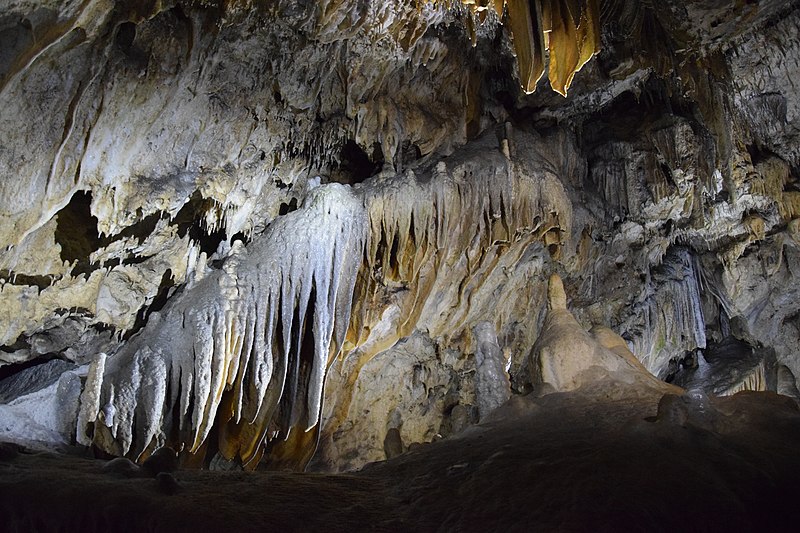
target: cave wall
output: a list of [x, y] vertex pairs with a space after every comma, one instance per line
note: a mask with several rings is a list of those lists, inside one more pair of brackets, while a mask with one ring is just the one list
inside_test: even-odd
[[[483, 24], [457, 4], [392, 2], [152, 3], [94, 1], [59, 3], [12, 2], [1, 16], [0, 114], [0, 360], [3, 377], [36, 372], [39, 385], [58, 389], [67, 413], [53, 416], [53, 399], [28, 386], [0, 407], [2, 417], [34, 421], [37, 431], [5, 430], [6, 439], [93, 443], [108, 452], [143, 458], [159, 444], [181, 445], [198, 456], [254, 466], [264, 456], [277, 467], [294, 467], [311, 459], [317, 469], [351, 468], [385, 457], [386, 432], [397, 429], [403, 446], [447, 436], [480, 419], [479, 406], [493, 401], [479, 377], [489, 363], [508, 368], [508, 393], [529, 391], [528, 360], [545, 312], [546, 278], [554, 270], [564, 277], [571, 309], [584, 326], [605, 325], [619, 332], [649, 371], [671, 379], [680, 361], [732, 335], [794, 376], [800, 371], [800, 307], [797, 290], [800, 202], [796, 133], [800, 9], [781, 2], [741, 4], [600, 2], [603, 50], [576, 74], [566, 99], [550, 90], [552, 74], [524, 87], [532, 67], [519, 60], [519, 38], [490, 11]], [[76, 363], [67, 370], [44, 371], [40, 363], [54, 359]], [[495, 348], [475, 331], [485, 323]]]

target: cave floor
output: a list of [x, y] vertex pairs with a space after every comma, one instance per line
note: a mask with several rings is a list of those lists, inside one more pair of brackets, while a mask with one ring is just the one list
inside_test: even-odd
[[123, 476], [103, 471], [103, 461], [46, 453], [7, 454], [0, 458], [0, 527], [10, 531], [449, 531], [796, 531], [800, 516], [794, 490], [800, 478], [800, 413], [794, 400], [770, 393], [741, 393], [729, 398], [659, 401], [662, 394], [609, 383], [591, 390], [516, 398], [496, 412], [490, 420], [455, 437], [425, 445], [392, 460], [372, 464], [357, 472], [344, 474], [215, 472], [191, 470], [175, 471], [176, 486], [153, 478]]

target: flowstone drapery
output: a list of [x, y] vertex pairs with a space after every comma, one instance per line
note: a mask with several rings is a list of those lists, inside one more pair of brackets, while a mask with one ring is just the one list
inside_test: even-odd
[[[196, 278], [172, 304], [151, 318], [146, 329], [119, 353], [95, 363], [85, 387], [82, 423], [94, 422], [94, 442], [111, 452], [138, 455], [150, 446], [183, 443], [194, 453], [205, 441], [218, 415], [223, 423], [229, 420], [255, 425], [255, 434], [241, 438], [237, 452], [245, 463], [252, 459], [277, 408], [282, 428], [286, 433], [293, 428], [302, 431], [317, 425], [325, 371], [329, 356], [340, 351], [349, 319], [353, 286], [365, 239], [366, 215], [359, 199], [345, 186], [333, 184], [312, 190], [303, 207], [276, 220], [256, 243], [247, 249], [236, 240], [233, 251], [221, 269], [206, 274], [201, 264]], [[83, 444], [93, 441], [82, 424], [77, 437]], [[228, 393], [227, 412], [219, 412], [223, 395]]]
[[[505, 272], [536, 242], [542, 255], [548, 243], [554, 255], [570, 232], [570, 205], [557, 181], [543, 173], [529, 176], [486, 138], [478, 154], [453, 158], [451, 171], [444, 162], [419, 179], [413, 173], [372, 179], [354, 188], [334, 183], [314, 188], [299, 209], [277, 218], [248, 247], [234, 240], [231, 252], [218, 269], [207, 269], [205, 257], [199, 257], [193, 280], [162, 311], [151, 314], [147, 326], [118, 353], [95, 361], [84, 386], [78, 440], [86, 445], [92, 442], [111, 453], [138, 456], [166, 443], [196, 454], [217, 425], [220, 451], [227, 459], [239, 458], [244, 465], [260, 457], [262, 444], [274, 437], [287, 438], [292, 431], [306, 431], [319, 424], [326, 371], [340, 354], [360, 360], [348, 377], [351, 387], [361, 367], [379, 352], [421, 327], [434, 336], [446, 331], [470, 331], [487, 313], [510, 313], [498, 302], [487, 301], [483, 291], [495, 291]], [[346, 413], [350, 400], [346, 394], [326, 419], [328, 430]], [[377, 328], [386, 309], [396, 307], [400, 317], [387, 331]], [[501, 314], [494, 321], [503, 328], [511, 322]]]

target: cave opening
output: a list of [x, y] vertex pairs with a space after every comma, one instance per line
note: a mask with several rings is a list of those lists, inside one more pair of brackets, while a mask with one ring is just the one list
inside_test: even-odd
[[90, 191], [78, 191], [72, 197], [66, 206], [56, 214], [55, 242], [60, 246], [60, 258], [70, 264], [75, 263], [73, 275], [87, 274], [90, 270], [89, 256], [103, 246], [97, 227], [98, 220], [91, 212], [92, 195]]
[[119, 24], [115, 37], [115, 42], [121, 51], [127, 55], [130, 54], [136, 35], [136, 24], [130, 21], [126, 21]]

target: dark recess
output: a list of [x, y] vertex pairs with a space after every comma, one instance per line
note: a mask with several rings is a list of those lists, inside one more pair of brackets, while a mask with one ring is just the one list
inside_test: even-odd
[[[135, 238], [141, 245], [147, 237], [152, 234], [159, 220], [165, 216], [160, 212], [151, 214], [142, 218], [137, 222], [125, 228], [115, 235], [100, 237], [97, 227], [97, 218], [91, 214], [90, 208], [92, 200], [92, 192], [80, 191], [72, 196], [70, 201], [56, 216], [56, 223], [55, 240], [61, 247], [60, 255], [61, 259], [75, 264], [72, 271], [72, 276], [87, 275], [99, 267], [90, 263], [89, 258], [92, 253], [122, 239]], [[130, 264], [140, 263], [148, 258], [132, 255], [126, 258], [117, 259], [119, 263]]]
[[342, 148], [340, 156], [339, 172], [336, 181], [341, 183], [350, 184], [360, 183], [377, 173], [382, 167], [384, 162], [382, 153], [379, 142], [374, 144], [371, 157], [353, 140], [348, 140]]
[[24, 362], [0, 366], [0, 381], [19, 373], [27, 369], [39, 366], [57, 358], [52, 355], [41, 355], [35, 359], [29, 360]]
[[[146, 216], [114, 235], [101, 237], [97, 228], [97, 218], [91, 214], [92, 193], [87, 191], [80, 191], [73, 195], [70, 201], [56, 216], [55, 242], [60, 246], [60, 258], [74, 265], [71, 273], [73, 276], [86, 275], [101, 267], [108, 268], [118, 264], [140, 264], [151, 257], [132, 254], [124, 258], [117, 258], [100, 265], [90, 263], [89, 258], [92, 253], [122, 239], [136, 239], [140, 246], [154, 231], [159, 221], [167, 216], [165, 212], [157, 212]], [[197, 191], [172, 220], [172, 224], [178, 226], [178, 233], [181, 238], [188, 233], [191, 239], [199, 244], [202, 252], [211, 255], [216, 251], [220, 243], [227, 238], [225, 231], [221, 229], [209, 232], [204, 226], [204, 214], [213, 207], [212, 202], [203, 198]], [[36, 277], [17, 275], [12, 272], [3, 272], [11, 281], [16, 276], [17, 283], [36, 285], [41, 289], [50, 285], [53, 281], [48, 277]], [[245, 236], [240, 234], [239, 239], [247, 243]]]
[[409, 164], [420, 159], [422, 155], [421, 149], [415, 144], [414, 144], [409, 141], [405, 141], [402, 145], [400, 155], [403, 168], [404, 167]]
[[90, 208], [92, 200], [91, 192], [79, 191], [73, 195], [69, 202], [56, 216], [55, 242], [61, 246], [60, 258], [71, 263], [78, 261], [72, 275], [84, 274], [89, 271], [89, 263], [88, 259], [91, 253], [101, 248], [101, 241], [97, 228], [97, 218], [91, 214]]
[[279, 215], [282, 216], [287, 214], [293, 211], [297, 210], [298, 206], [297, 199], [292, 197], [288, 204], [284, 202], [280, 204], [279, 211]]
[[136, 24], [127, 21], [122, 23], [118, 26], [115, 38], [115, 43], [120, 50], [127, 55], [130, 54], [136, 34]]
[[4, 78], [15, 65], [15, 63], [25, 50], [31, 46], [34, 41], [34, 37], [33, 28], [30, 20], [26, 18], [13, 25], [10, 21], [6, 21], [4, 27], [0, 27], [0, 82], [5, 82]]
[[133, 326], [125, 333], [124, 338], [126, 340], [141, 329], [146, 323], [151, 313], [161, 310], [167, 303], [169, 296], [170, 289], [175, 285], [172, 270], [168, 268], [163, 275], [157, 293], [152, 302], [149, 306], [143, 306], [138, 312]]
[[5, 269], [0, 269], [0, 280], [13, 285], [24, 286], [36, 286], [41, 291], [50, 286], [61, 277], [45, 275], [29, 275], [19, 273]]
[[241, 241], [244, 245], [249, 244], [250, 240], [247, 235], [243, 232], [238, 232], [232, 236], [230, 241], [232, 245], [236, 240]]
[[201, 251], [209, 255], [214, 253], [222, 241], [227, 239], [224, 229], [209, 232], [204, 226], [203, 217], [204, 213], [213, 207], [213, 202], [202, 197], [200, 193], [196, 191], [176, 215], [171, 224], [178, 226], [178, 236], [183, 237], [188, 233], [191, 239], [199, 244]]
[[313, 330], [314, 314], [316, 299], [316, 287], [312, 286], [307, 307], [304, 316], [301, 316], [300, 309], [295, 307], [291, 334], [292, 352], [289, 358], [286, 381], [286, 391], [279, 407], [279, 418], [282, 430], [287, 431], [290, 426], [307, 422], [300, 419], [307, 410], [307, 396], [311, 371], [314, 364], [314, 350], [315, 346]]

